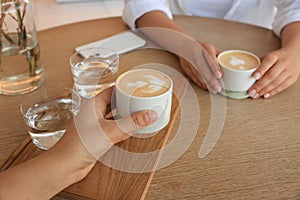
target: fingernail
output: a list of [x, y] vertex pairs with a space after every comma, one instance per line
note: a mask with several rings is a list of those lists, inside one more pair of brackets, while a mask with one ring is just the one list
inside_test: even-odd
[[216, 73], [216, 78], [220, 79], [222, 76], [222, 75], [218, 70]]
[[249, 96], [253, 98], [257, 92], [256, 91], [254, 88], [253, 91], [252, 89], [249, 93]]
[[147, 123], [151, 123], [151, 122], [156, 120], [157, 118], [157, 113], [155, 111], [151, 110], [150, 110], [144, 114], [144, 119], [145, 119]]
[[260, 79], [261, 75], [259, 72], [255, 72], [253, 76], [256, 80]]
[[147, 123], [150, 123], [151, 121], [150, 113], [149, 112], [145, 112], [147, 113], [144, 113], [144, 118]]
[[270, 93], [266, 93], [264, 96], [264, 98], [269, 98], [270, 97]]
[[216, 93], [221, 92], [222, 88], [218, 85], [214, 86], [215, 93], [216, 92], [218, 92]]
[[258, 99], [259, 95], [257, 92], [252, 98], [256, 99], [257, 97]]

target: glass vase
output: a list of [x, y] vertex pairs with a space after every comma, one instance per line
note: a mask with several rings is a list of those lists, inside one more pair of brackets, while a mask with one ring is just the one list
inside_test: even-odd
[[36, 89], [44, 82], [45, 78], [43, 71], [43, 68], [40, 57], [40, 49], [36, 29], [33, 17], [32, 8], [29, 0], [0, 0], [1, 3], [0, 18], [0, 94], [8, 95], [14, 95], [27, 93]]

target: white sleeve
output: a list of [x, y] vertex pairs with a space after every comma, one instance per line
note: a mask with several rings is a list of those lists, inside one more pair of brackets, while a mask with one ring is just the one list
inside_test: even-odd
[[151, 11], [158, 10], [164, 12], [171, 20], [172, 18], [172, 14], [170, 10], [166, 4], [166, 0], [125, 0], [125, 5], [124, 5], [122, 18], [125, 23], [131, 28], [133, 29], [137, 28], [135, 23], [137, 19], [146, 13]]
[[300, 21], [300, 0], [276, 0], [277, 13], [274, 20], [273, 25], [273, 29], [276, 35], [280, 36], [281, 34], [282, 29], [287, 25], [293, 22]]

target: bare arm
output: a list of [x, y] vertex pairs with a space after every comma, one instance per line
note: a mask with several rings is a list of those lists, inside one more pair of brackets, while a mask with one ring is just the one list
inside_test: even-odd
[[[54, 147], [35, 158], [10, 169], [0, 174], [0, 199], [10, 200], [25, 199], [36, 200], [49, 199], [68, 186], [83, 179], [93, 167], [97, 159], [107, 151], [113, 144], [124, 140], [128, 138], [128, 134], [153, 123], [157, 118], [157, 114], [153, 111], [142, 111], [134, 114], [129, 118], [119, 119], [118, 122], [111, 120], [106, 120], [102, 118], [106, 112], [106, 108], [111, 99], [112, 90], [106, 90], [96, 97], [96, 104], [93, 101], [84, 108], [83, 111], [88, 110], [92, 106], [96, 105], [96, 110], [99, 115], [99, 124], [101, 124], [102, 132], [97, 131], [95, 134], [104, 136], [102, 140], [95, 140], [94, 134], [90, 134], [94, 130], [92, 126], [98, 126], [98, 123], [94, 124], [88, 123], [89, 127], [84, 134], [89, 134], [83, 145], [82, 141], [78, 134], [73, 121], [69, 126], [64, 136]], [[90, 119], [91, 113], [80, 112], [78, 116], [80, 120], [85, 119]], [[122, 131], [117, 124], [123, 124]], [[90, 153], [91, 151], [97, 154], [92, 156]], [[92, 146], [86, 146], [86, 144], [96, 144]], [[86, 148], [90, 149], [88, 152]]]
[[164, 13], [160, 11], [152, 11], [145, 14], [136, 21], [137, 28], [138, 26], [139, 28], [146, 27], [158, 27], [165, 28], [177, 31], [182, 33], [190, 37], [192, 37], [191, 35], [179, 26]]
[[300, 22], [296, 22], [288, 25], [284, 28], [281, 35], [282, 39], [282, 48], [289, 49], [292, 51], [300, 49]]
[[[183, 29], [167, 16], [164, 12], [158, 11], [152, 11], [145, 14], [139, 18], [136, 22], [136, 26], [145, 34], [157, 43], [166, 49], [172, 52], [178, 54], [182, 68], [189, 77], [198, 85], [206, 89], [206, 82], [209, 87], [215, 93], [221, 91], [221, 85], [218, 80], [221, 76], [221, 71], [218, 64], [216, 56], [218, 52], [215, 47], [209, 44], [196, 41], [188, 32]], [[142, 29], [146, 27], [151, 27], [160, 28], [152, 31], [148, 29]], [[203, 47], [207, 51], [203, 54]]]
[[[39, 156], [29, 161], [8, 170], [0, 174], [0, 199], [28, 199], [32, 200], [49, 199], [66, 187], [82, 179], [88, 173], [95, 163], [95, 159], [92, 159], [83, 147], [83, 146], [79, 144], [80, 141], [76, 132], [70, 129], [59, 143], [53, 148]], [[81, 165], [82, 162], [79, 162], [79, 158], [87, 161], [86, 163]]]

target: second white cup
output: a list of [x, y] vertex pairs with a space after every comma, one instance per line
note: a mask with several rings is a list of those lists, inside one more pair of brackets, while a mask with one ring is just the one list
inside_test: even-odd
[[218, 56], [218, 60], [223, 72], [223, 78], [224, 88], [221, 92], [221, 94], [230, 98], [237, 99], [242, 99], [248, 97], [248, 89], [254, 84], [256, 80], [252, 75], [253, 73], [261, 63], [260, 59], [254, 54], [246, 51], [240, 50], [228, 50], [223, 52]]

